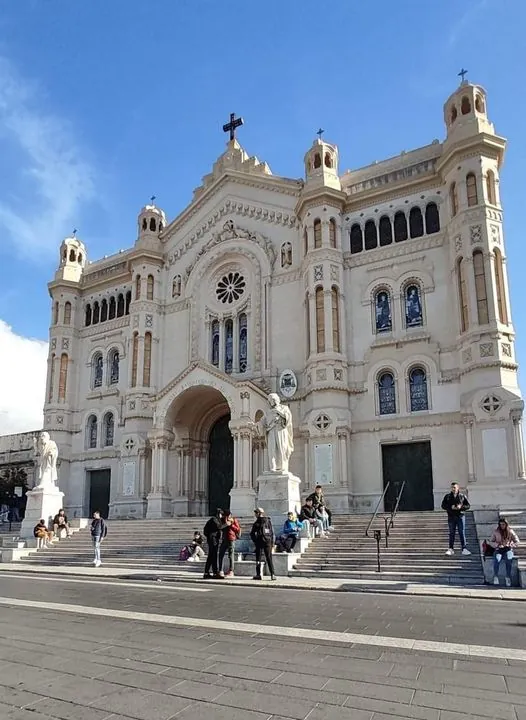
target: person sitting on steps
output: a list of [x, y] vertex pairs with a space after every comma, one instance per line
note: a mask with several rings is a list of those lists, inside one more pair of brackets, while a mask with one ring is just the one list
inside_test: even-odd
[[328, 537], [327, 533], [325, 533], [322, 520], [316, 515], [316, 511], [313, 506], [313, 502], [311, 498], [307, 498], [304, 505], [302, 506], [300, 514], [300, 521], [307, 523], [309, 528], [309, 536], [314, 537], [317, 535], [321, 537]]
[[451, 492], [445, 495], [441, 504], [441, 508], [447, 512], [448, 517], [449, 539], [449, 547], [445, 554], [450, 556], [454, 554], [454, 544], [456, 531], [458, 530], [463, 555], [471, 555], [471, 552], [467, 549], [467, 545], [465, 535], [465, 512], [470, 509], [470, 504], [466, 496], [460, 492], [460, 488], [458, 483], [454, 482], [451, 485]]
[[493, 557], [494, 578], [493, 585], [499, 585], [499, 570], [501, 561], [505, 559], [506, 577], [506, 586], [511, 588], [511, 576], [513, 555], [513, 548], [517, 546], [520, 542], [518, 536], [510, 526], [505, 517], [500, 517], [498, 525], [489, 541], [489, 545], [495, 549]]
[[[313, 506], [319, 516], [324, 522], [324, 531], [330, 531], [334, 530], [332, 522], [332, 512], [327, 506], [323, 493], [323, 489], [321, 485], [318, 484], [315, 489], [314, 493], [310, 494], [307, 498], [307, 500], [312, 500]], [[325, 515], [327, 522], [324, 521]]]
[[274, 569], [272, 554], [272, 548], [274, 544], [274, 532], [271, 519], [265, 516], [263, 508], [257, 508], [254, 512], [256, 518], [251, 531], [250, 536], [255, 546], [256, 564], [256, 575], [252, 578], [255, 580], [262, 580], [262, 564], [261, 559], [264, 554], [268, 569], [271, 574], [271, 580], [276, 580]]
[[71, 537], [71, 532], [67, 517], [64, 510], [60, 509], [53, 519], [53, 529], [56, 536], [60, 539], [64, 536], [64, 533], [67, 538]]
[[192, 542], [187, 547], [189, 553], [189, 557], [187, 559], [188, 562], [197, 562], [201, 560], [205, 557], [205, 553], [203, 548], [204, 540], [203, 535], [199, 531], [195, 531]]
[[296, 545], [300, 532], [304, 525], [298, 520], [293, 512], [288, 512], [287, 519], [284, 524], [283, 532], [279, 537], [277, 543], [277, 551], [291, 553]]
[[49, 548], [52, 547], [51, 541], [53, 537], [53, 532], [48, 530], [44, 519], [40, 519], [39, 523], [34, 527], [33, 534], [37, 541], [37, 549]]

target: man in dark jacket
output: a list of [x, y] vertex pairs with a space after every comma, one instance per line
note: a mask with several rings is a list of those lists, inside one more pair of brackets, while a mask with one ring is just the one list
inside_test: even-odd
[[264, 554], [268, 569], [271, 574], [271, 580], [276, 580], [272, 555], [272, 548], [274, 544], [274, 532], [271, 519], [265, 516], [263, 508], [257, 508], [254, 512], [256, 518], [251, 531], [250, 536], [255, 546], [256, 564], [256, 574], [253, 579], [256, 580], [262, 580], [261, 569], [261, 560], [262, 554]]
[[204, 528], [203, 533], [206, 538], [208, 546], [208, 553], [204, 573], [204, 579], [223, 579], [219, 572], [218, 559], [218, 552], [221, 539], [223, 524], [222, 520], [223, 516], [223, 510], [218, 508], [215, 515], [209, 519]]
[[324, 532], [322, 520], [317, 516], [315, 508], [314, 508], [312, 499], [308, 497], [305, 502], [305, 504], [301, 507], [301, 511], [299, 517], [300, 521], [308, 524], [310, 537], [315, 537], [316, 533], [321, 537], [325, 537], [326, 533]]
[[332, 514], [331, 510], [327, 507], [324, 495], [323, 494], [323, 489], [321, 485], [317, 485], [314, 493], [310, 494], [307, 498], [307, 500], [311, 500], [314, 508], [316, 511], [324, 509], [328, 517], [329, 529], [333, 529], [332, 524]]
[[454, 547], [455, 535], [457, 528], [462, 549], [462, 555], [471, 555], [470, 551], [466, 548], [465, 529], [465, 513], [470, 507], [467, 497], [461, 493], [458, 483], [454, 482], [451, 485], [451, 492], [445, 495], [441, 505], [442, 509], [446, 511], [448, 516], [449, 538], [449, 547], [445, 555], [454, 555]]
[[219, 569], [221, 574], [223, 570], [224, 555], [228, 553], [229, 565], [229, 569], [225, 576], [230, 577], [234, 577], [234, 568], [235, 544], [241, 533], [241, 529], [238, 520], [232, 514], [230, 510], [226, 510], [223, 515], [222, 538], [219, 554]]

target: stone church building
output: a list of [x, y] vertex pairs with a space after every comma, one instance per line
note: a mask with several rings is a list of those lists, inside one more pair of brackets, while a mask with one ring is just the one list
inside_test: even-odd
[[84, 516], [99, 507], [111, 517], [159, 518], [175, 515], [206, 515], [213, 507], [230, 505], [236, 514], [248, 516], [257, 502], [258, 476], [265, 468], [266, 454], [254, 424], [268, 407], [267, 394], [276, 391], [292, 411], [295, 447], [289, 469], [300, 478], [302, 495], [321, 482], [335, 512], [371, 512], [387, 486], [385, 504], [389, 507], [405, 479], [401, 510], [436, 509], [453, 479], [468, 489], [473, 506], [518, 506], [526, 503], [522, 413], [508, 285], [499, 176], [506, 144], [488, 119], [485, 89], [464, 81], [444, 105], [446, 139], [359, 169], [339, 172], [337, 146], [319, 136], [305, 154], [305, 179], [290, 179], [273, 174], [267, 164], [246, 153], [233, 135], [189, 204], [172, 222], [153, 201], [139, 213], [137, 238], [129, 250], [89, 263], [87, 248], [76, 236], [62, 242], [59, 267], [48, 289], [53, 300], [44, 424], [61, 449], [60, 487], [66, 493], [68, 513]]

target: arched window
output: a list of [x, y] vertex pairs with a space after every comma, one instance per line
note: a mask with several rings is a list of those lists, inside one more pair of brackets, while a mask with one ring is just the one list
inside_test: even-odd
[[151, 363], [152, 341], [152, 337], [151, 333], [147, 332], [144, 337], [144, 343], [143, 366], [143, 387], [149, 387], [151, 379]]
[[213, 320], [211, 327], [211, 364], [217, 367], [219, 366], [220, 337], [220, 325], [218, 320]]
[[232, 319], [227, 319], [224, 326], [225, 330], [225, 373], [232, 373], [233, 367], [233, 323]]
[[428, 234], [432, 234], [440, 231], [440, 223], [438, 207], [435, 202], [431, 202], [427, 204], [425, 213], [426, 233]]
[[324, 301], [324, 292], [322, 288], [318, 287], [315, 293], [316, 321], [317, 343], [317, 352], [321, 353], [325, 352], [325, 324]]
[[108, 317], [110, 320], [115, 318], [116, 316], [116, 301], [114, 296], [111, 296], [109, 300], [109, 306]]
[[470, 113], [471, 111], [471, 104], [469, 99], [467, 96], [463, 96], [461, 102], [461, 111], [462, 115], [466, 115]]
[[429, 409], [428, 400], [428, 391], [426, 373], [421, 367], [410, 369], [409, 377], [410, 412], [414, 412], [426, 411]]
[[316, 249], [322, 247], [322, 228], [320, 219], [314, 219], [314, 246]]
[[419, 286], [414, 284], [406, 286], [405, 295], [405, 309], [406, 327], [415, 327], [422, 326], [423, 320], [422, 306]]
[[101, 303], [101, 309], [100, 318], [101, 322], [105, 322], [108, 318], [108, 303], [106, 298], [104, 298]]
[[92, 319], [92, 311], [91, 306], [89, 303], [86, 305], [85, 312], [85, 325], [86, 327], [91, 325]]
[[151, 218], [150, 221], [150, 231], [156, 232], [156, 222], [154, 218]]
[[244, 313], [239, 316], [239, 371], [242, 373], [246, 372], [248, 361], [248, 338], [247, 315]]
[[97, 446], [97, 417], [94, 415], [90, 415], [87, 422], [87, 445], [88, 449], [95, 449]]
[[93, 358], [92, 363], [92, 387], [95, 388], [101, 387], [103, 383], [103, 359], [101, 353], [97, 353]]
[[368, 250], [376, 248], [378, 243], [376, 223], [372, 220], [368, 220], [365, 224], [364, 232], [365, 240], [365, 250]]
[[455, 105], [451, 106], [450, 121], [452, 124], [457, 118], [458, 114], [457, 109]]
[[66, 402], [67, 383], [68, 361], [68, 355], [64, 353], [61, 355], [60, 362], [59, 378], [58, 401], [61, 402]]
[[458, 211], [458, 201], [456, 184], [457, 183], [453, 182], [450, 187], [450, 204], [452, 218], [456, 215]]
[[484, 113], [485, 111], [485, 105], [484, 100], [481, 94], [477, 94], [475, 100], [475, 107], [476, 111], [480, 113]]
[[424, 226], [422, 213], [420, 207], [413, 207], [410, 211], [409, 217], [410, 235], [411, 238], [415, 238], [420, 237], [424, 235]]
[[79, 253], [78, 256], [77, 261], [79, 265], [82, 264], [82, 253]]
[[71, 324], [71, 319], [72, 307], [70, 302], [66, 301], [64, 308], [63, 321], [64, 325], [68, 325]]
[[292, 244], [289, 242], [284, 242], [281, 247], [281, 268], [287, 267], [292, 265]]
[[124, 297], [122, 293], [121, 292], [118, 296], [117, 301], [117, 317], [120, 317], [124, 316], [125, 305], [124, 302]]
[[496, 205], [496, 191], [495, 176], [492, 170], [488, 170], [486, 176], [486, 180], [487, 200], [489, 204]]
[[149, 274], [147, 278], [147, 300], [153, 300], [154, 298], [154, 279], [153, 275]]
[[48, 401], [50, 404], [53, 400], [54, 394], [55, 379], [56, 365], [56, 355], [52, 353], [50, 363], [50, 371], [48, 391]]
[[103, 443], [104, 447], [113, 446], [114, 442], [114, 416], [112, 412], [107, 412], [103, 419]]
[[503, 258], [500, 250], [496, 249], [494, 250], [495, 262], [494, 260], [495, 267], [496, 287], [499, 318], [500, 322], [504, 324], [508, 324], [508, 317], [506, 297], [505, 291]]
[[59, 315], [59, 305], [58, 301], [54, 303], [53, 310], [53, 325], [55, 325], [58, 323]]
[[125, 300], [125, 315], [129, 315], [130, 311], [131, 295], [131, 291], [127, 291], [126, 293]]
[[118, 350], [114, 350], [110, 353], [109, 360], [109, 367], [110, 383], [111, 385], [118, 384], [119, 380], [119, 370], [120, 358]]
[[328, 152], [326, 152], [325, 155], [324, 159], [325, 165], [327, 168], [331, 168], [333, 167], [333, 163], [331, 154]]
[[473, 254], [473, 265], [475, 284], [475, 288], [477, 304], [478, 324], [483, 325], [489, 323], [488, 304], [486, 282], [485, 274], [484, 259], [482, 251], [476, 250]]
[[316, 153], [314, 157], [314, 168], [316, 169], [321, 167], [321, 155], [318, 153]]
[[393, 234], [391, 221], [388, 216], [381, 216], [379, 223], [379, 241], [380, 246], [385, 246], [391, 244], [393, 241]]
[[377, 333], [387, 332], [392, 330], [392, 324], [391, 301], [390, 295], [388, 291], [384, 289], [380, 289], [375, 295], [374, 303], [375, 305], [375, 327]]
[[76, 260], [76, 254], [74, 249], [71, 249], [69, 254], [69, 258], [70, 262], [75, 262]]
[[307, 255], [308, 251], [308, 232], [306, 227], [304, 230], [303, 240], [304, 238], [304, 254]]
[[465, 272], [465, 263], [462, 257], [457, 262], [457, 273], [461, 325], [461, 332], [466, 332], [469, 326], [469, 322], [468, 299]]
[[146, 231], [148, 226], [146, 218], [143, 218], [142, 223], [142, 229]]
[[396, 414], [396, 389], [394, 375], [390, 372], [384, 372], [379, 375], [378, 382], [378, 391], [379, 415]]
[[466, 177], [466, 183], [467, 203], [469, 207], [474, 206], [478, 204], [478, 197], [476, 177], [473, 173], [469, 173]]
[[329, 222], [329, 244], [331, 248], [336, 248], [336, 228], [337, 230], [336, 221], [332, 217]]
[[93, 307], [93, 314], [92, 321], [94, 325], [99, 323], [100, 317], [100, 309], [99, 302], [95, 300]]
[[138, 334], [136, 331], [133, 335], [132, 344], [132, 366], [131, 383], [131, 387], [137, 387], [138, 363], [138, 351], [139, 345], [138, 338]]
[[135, 279], [135, 300], [136, 300], [140, 299], [141, 293], [141, 276], [137, 275]]
[[355, 224], [351, 227], [350, 234], [350, 248], [351, 254], [359, 253], [363, 251], [363, 239], [362, 232], [361, 228], [359, 224]]
[[395, 214], [394, 221], [394, 228], [395, 242], [399, 242], [404, 241], [408, 239], [408, 235], [407, 220], [404, 212], [399, 211]]
[[180, 297], [182, 289], [182, 278], [180, 274], [178, 274], [174, 276], [172, 284], [172, 297]]
[[339, 293], [337, 287], [332, 287], [331, 292], [331, 303], [332, 325], [333, 349], [337, 353], [341, 352], [340, 343], [340, 334], [339, 311]]

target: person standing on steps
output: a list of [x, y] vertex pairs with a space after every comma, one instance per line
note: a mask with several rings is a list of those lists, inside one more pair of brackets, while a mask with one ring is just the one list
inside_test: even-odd
[[205, 566], [203, 579], [223, 579], [223, 576], [219, 573], [218, 555], [223, 526], [223, 513], [222, 509], [218, 508], [215, 515], [209, 519], [204, 528], [203, 533], [207, 541], [208, 547], [208, 553]]
[[471, 553], [467, 548], [465, 533], [465, 512], [470, 509], [470, 504], [466, 496], [460, 492], [460, 488], [458, 483], [454, 482], [451, 485], [451, 492], [445, 495], [442, 502], [441, 508], [446, 511], [448, 516], [449, 538], [449, 547], [445, 554], [450, 556], [454, 554], [454, 548], [455, 536], [457, 529], [459, 536], [463, 555], [471, 555]]
[[105, 521], [102, 519], [99, 511], [94, 511], [90, 530], [94, 551], [94, 558], [93, 563], [95, 567], [101, 567], [101, 550], [100, 552], [101, 542], [107, 537], [107, 527]]
[[274, 532], [271, 519], [265, 516], [264, 508], [257, 508], [254, 512], [256, 518], [251, 531], [250, 536], [255, 546], [256, 564], [256, 575], [252, 578], [255, 580], [262, 580], [261, 568], [262, 564], [261, 559], [263, 553], [271, 576], [271, 580], [276, 580], [272, 555], [272, 550], [274, 543]]

